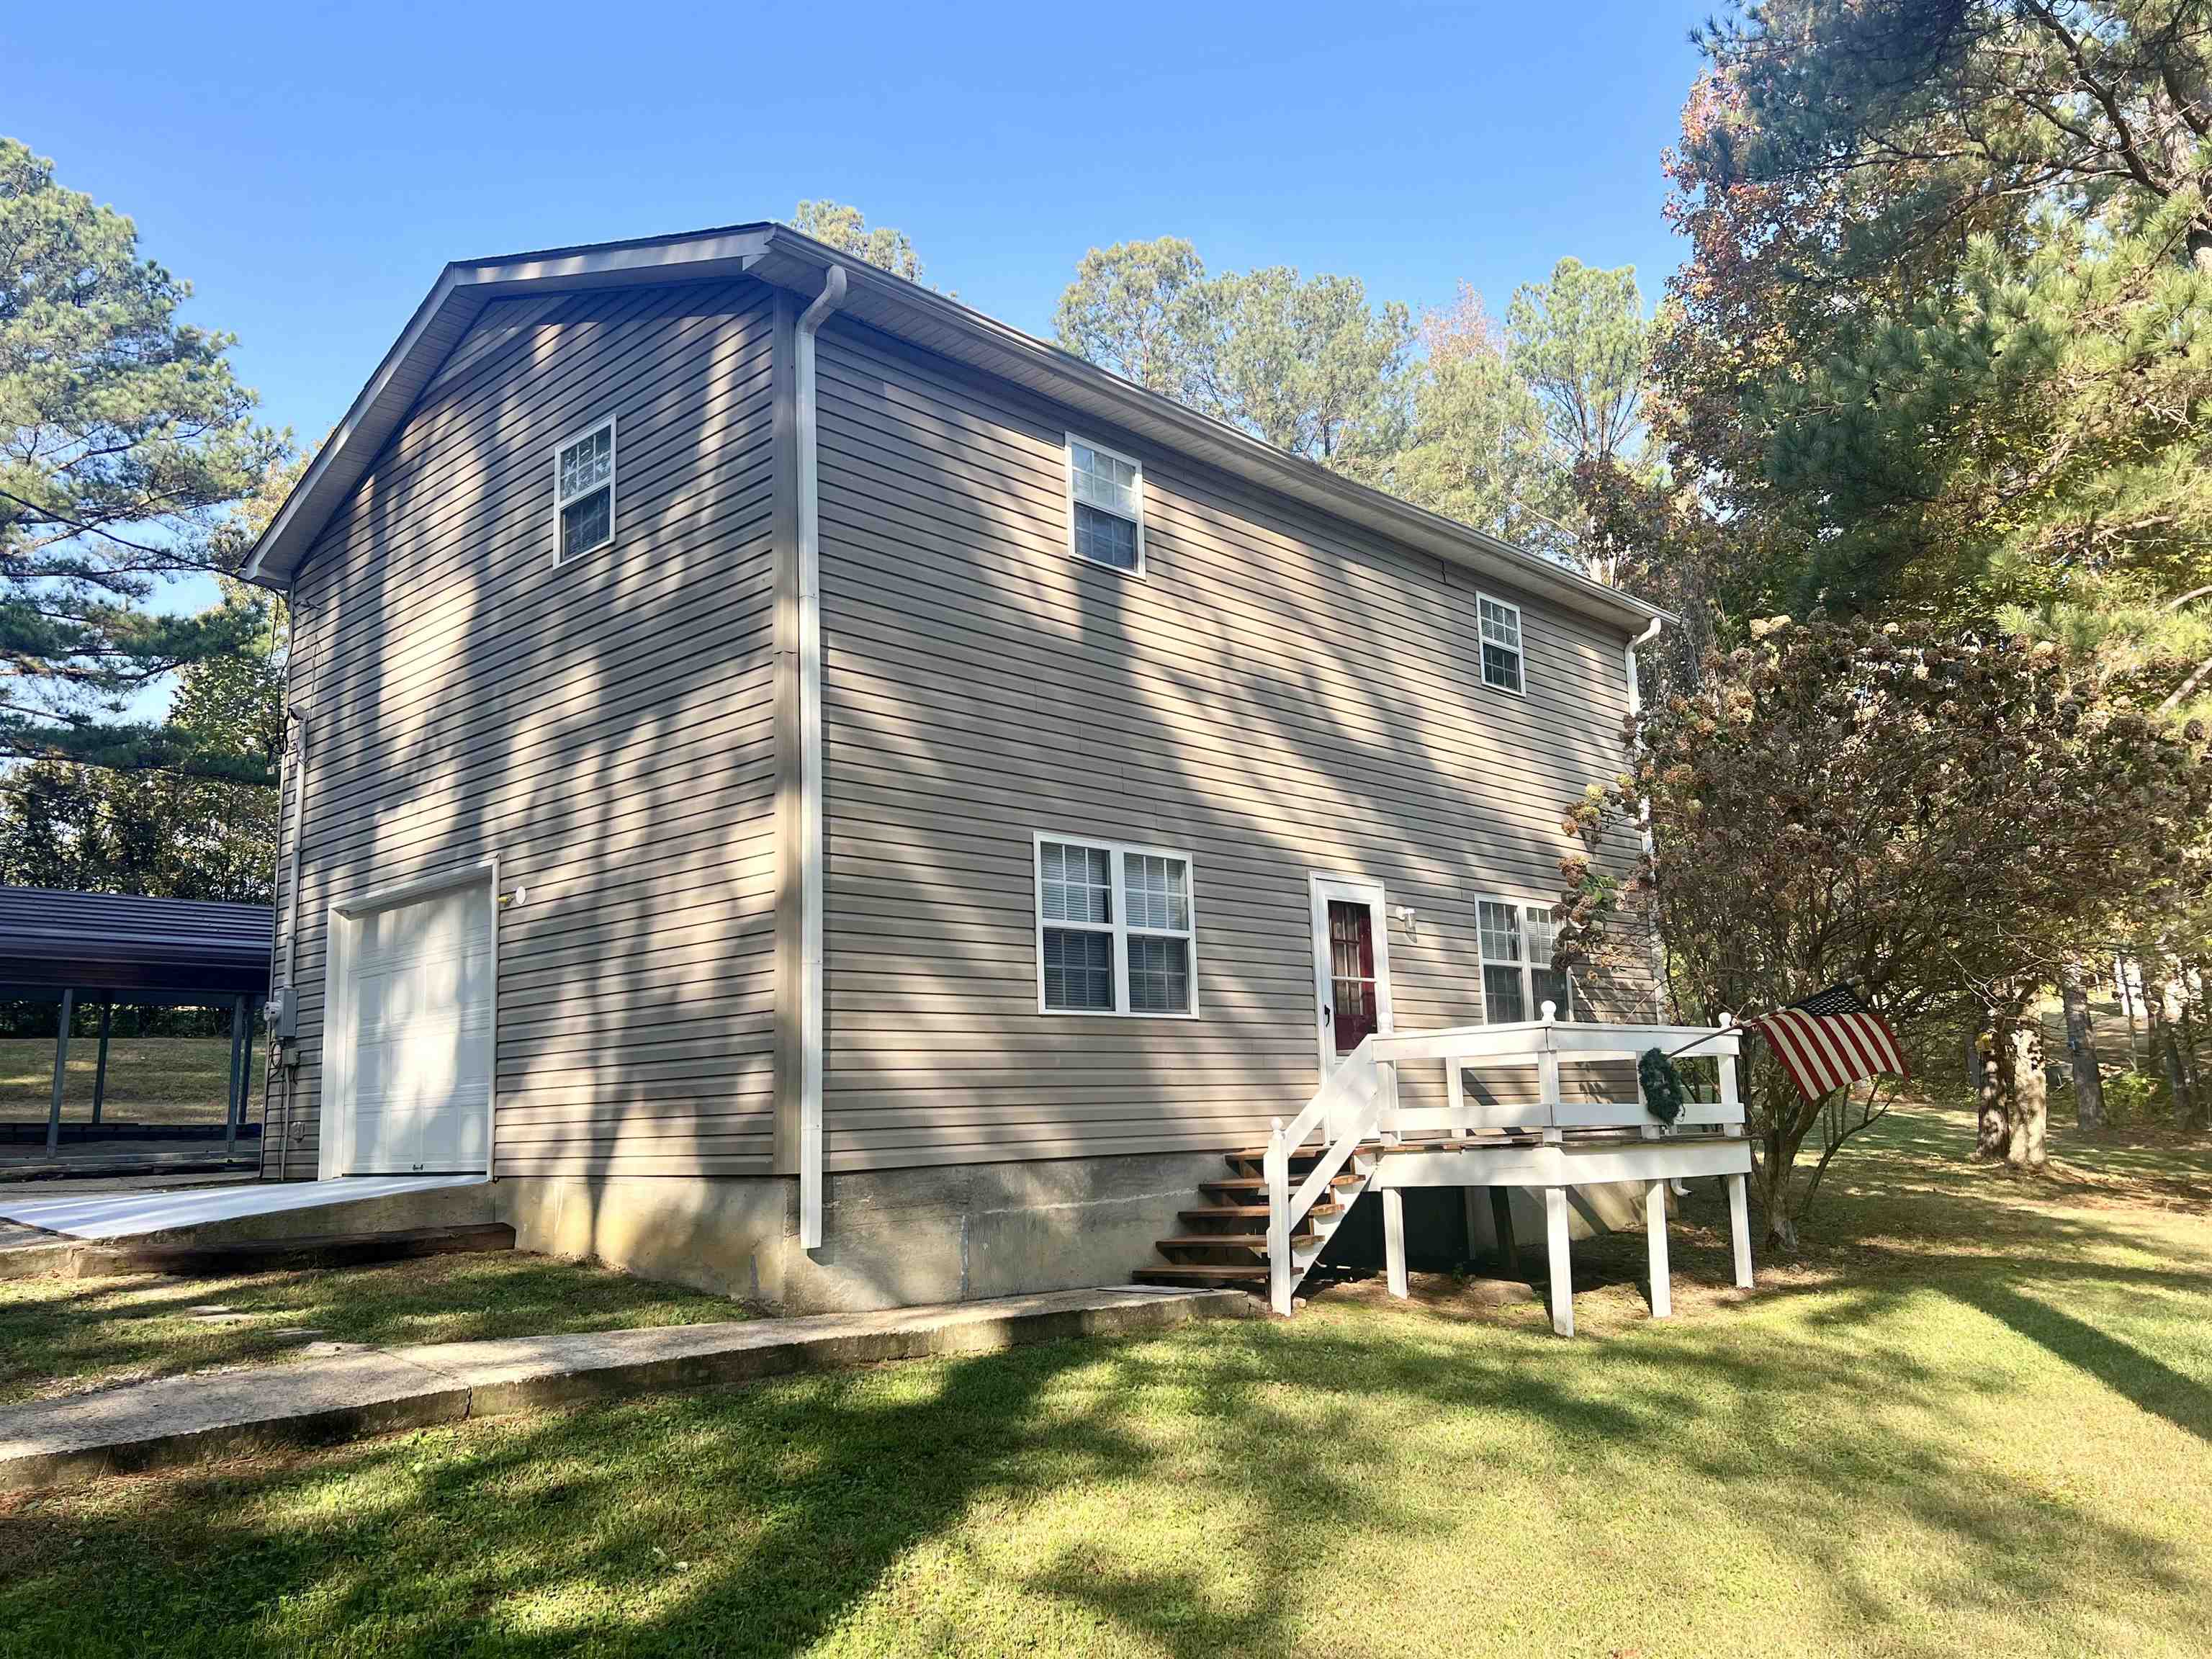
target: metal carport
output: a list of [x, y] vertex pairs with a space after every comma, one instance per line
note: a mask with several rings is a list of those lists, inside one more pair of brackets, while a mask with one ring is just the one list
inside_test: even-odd
[[99, 1121], [111, 1010], [115, 1004], [228, 1007], [232, 1012], [231, 1057], [224, 1136], [227, 1152], [234, 1151], [246, 1103], [253, 1000], [267, 997], [270, 984], [273, 913], [270, 906], [0, 886], [0, 1000], [53, 1002], [58, 1006], [53, 1086], [46, 1139], [49, 1158], [58, 1153], [70, 1024], [77, 1002], [90, 1000], [101, 1004], [100, 1060], [95, 1084], [94, 1121]]

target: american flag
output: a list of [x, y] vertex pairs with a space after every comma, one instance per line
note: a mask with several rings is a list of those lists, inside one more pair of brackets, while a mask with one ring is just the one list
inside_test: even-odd
[[1744, 1029], [1763, 1035], [1800, 1091], [1811, 1101], [1851, 1083], [1884, 1072], [1910, 1077], [1909, 1066], [1891, 1027], [1861, 999], [1848, 981], [1828, 988], [1770, 1015], [1746, 1023]]

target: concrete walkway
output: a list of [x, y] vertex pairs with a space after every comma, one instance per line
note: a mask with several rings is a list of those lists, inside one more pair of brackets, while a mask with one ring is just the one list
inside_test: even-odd
[[489, 1186], [489, 1177], [480, 1175], [402, 1176], [353, 1176], [325, 1181], [280, 1183], [250, 1180], [188, 1189], [47, 1190], [31, 1186], [0, 1191], [0, 1219], [86, 1241], [115, 1239], [318, 1208], [335, 1204], [367, 1204], [428, 1192]]
[[185, 1375], [0, 1409], [0, 1491], [77, 1484], [106, 1475], [239, 1455], [276, 1445], [322, 1444], [419, 1426], [572, 1403], [945, 1354], [984, 1352], [1078, 1335], [1152, 1331], [1198, 1318], [1252, 1316], [1258, 1305], [1242, 1292], [1103, 1288], [895, 1310], [386, 1348], [319, 1344], [297, 1363]]

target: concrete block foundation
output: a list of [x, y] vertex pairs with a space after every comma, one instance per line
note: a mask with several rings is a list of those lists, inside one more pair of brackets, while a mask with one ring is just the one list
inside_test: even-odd
[[1155, 1260], [1154, 1241], [1176, 1231], [1176, 1212], [1199, 1201], [1198, 1183], [1224, 1172], [1220, 1153], [1210, 1152], [936, 1166], [829, 1176], [823, 1248], [809, 1255], [798, 1247], [797, 1182], [793, 1177], [526, 1177], [500, 1179], [492, 1188], [496, 1218], [514, 1226], [518, 1248], [556, 1255], [595, 1258], [641, 1276], [687, 1285], [797, 1315], [957, 1302], [1126, 1282], [1135, 1269]]

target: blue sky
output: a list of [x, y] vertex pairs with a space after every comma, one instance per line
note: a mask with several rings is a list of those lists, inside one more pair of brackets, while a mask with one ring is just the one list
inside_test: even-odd
[[143, 250], [195, 284], [191, 319], [240, 336], [235, 361], [272, 422], [317, 437], [337, 419], [447, 259], [786, 216], [802, 196], [842, 199], [915, 238], [931, 280], [1013, 325], [1048, 337], [1056, 298], [1087, 248], [1128, 238], [1182, 234], [1215, 270], [1278, 263], [1363, 277], [1374, 297], [1442, 306], [1467, 279], [1494, 309], [1563, 256], [1637, 266], [1650, 303], [1681, 254], [1662, 220], [1659, 159], [1697, 64], [1686, 33], [1707, 8], [1671, 0], [1589, 0], [1570, 4], [1146, 6], [608, 5], [145, 5], [15, 6], [0, 12], [0, 62], [9, 66], [5, 131], [55, 159], [61, 180], [135, 216]]
[[1649, 301], [1680, 255], [1662, 221], [1659, 162], [1696, 64], [1685, 34], [1707, 8], [1667, 0], [1599, 0], [1562, 5], [807, 6], [411, 5], [173, 7], [126, 3], [99, 8], [10, 6], [0, 18], [0, 60], [11, 66], [5, 130], [55, 160], [62, 180], [134, 216], [146, 251], [195, 283], [194, 319], [239, 334], [238, 362], [275, 421], [317, 435], [337, 418], [447, 259], [785, 216], [800, 196], [845, 199], [915, 237], [933, 280], [1014, 325], [1047, 335], [1056, 298], [1086, 248], [1126, 238], [1183, 234], [1215, 269], [1278, 262], [1362, 276], [1376, 296], [1442, 305], [1463, 276], [1500, 309], [1514, 284], [1541, 277], [1559, 256], [1638, 266]]

